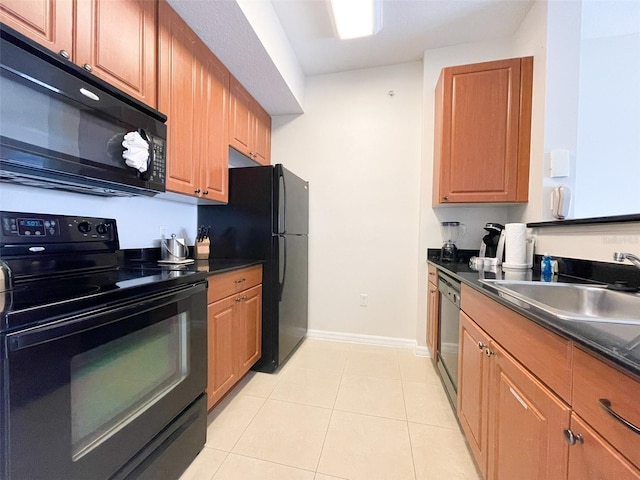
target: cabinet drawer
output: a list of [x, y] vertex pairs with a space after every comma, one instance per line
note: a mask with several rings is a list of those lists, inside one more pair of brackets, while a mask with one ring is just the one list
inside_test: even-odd
[[431, 265], [428, 265], [428, 282], [432, 283], [437, 286], [438, 283], [437, 268]]
[[213, 275], [209, 277], [208, 296], [208, 303], [214, 302], [262, 283], [262, 266], [258, 265]]
[[640, 379], [629, 376], [615, 368], [574, 346], [573, 391], [573, 407], [576, 412], [601, 435], [633, 463], [638, 467], [640, 463], [640, 434], [633, 431], [604, 409], [602, 403], [609, 403], [609, 408], [618, 415], [640, 429], [640, 409], [637, 402], [640, 397]]
[[569, 480], [609, 479], [614, 480], [640, 480], [640, 471], [634, 467], [574, 413], [571, 418], [571, 430], [582, 437], [582, 441], [570, 447], [569, 462]]
[[463, 284], [461, 292], [461, 308], [470, 317], [498, 343], [503, 346], [506, 350], [566, 402], [570, 404], [571, 380], [571, 345], [569, 341], [549, 331], [510, 309], [500, 304], [483, 294]]

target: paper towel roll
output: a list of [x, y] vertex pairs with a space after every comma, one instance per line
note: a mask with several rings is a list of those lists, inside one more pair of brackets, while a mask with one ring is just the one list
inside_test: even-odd
[[527, 262], [526, 254], [527, 238], [526, 223], [510, 223], [505, 225], [506, 238], [505, 247], [505, 260], [504, 264], [508, 266], [518, 267], [522, 267], [526, 268]]

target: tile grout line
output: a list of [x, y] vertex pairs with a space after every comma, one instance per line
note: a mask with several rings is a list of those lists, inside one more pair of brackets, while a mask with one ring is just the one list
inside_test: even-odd
[[335, 407], [340, 390], [340, 388], [346, 367], [348, 359], [348, 351], [347, 351], [342, 369], [342, 372], [340, 372], [340, 376], [338, 384], [338, 388], [331, 408], [331, 412], [323, 440], [321, 449], [320, 450], [320, 454], [316, 463], [314, 480], [318, 473], [318, 470], [326, 442], [333, 417], [335, 411]]

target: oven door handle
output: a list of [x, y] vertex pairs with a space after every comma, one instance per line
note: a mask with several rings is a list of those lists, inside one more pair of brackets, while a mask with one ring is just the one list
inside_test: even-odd
[[126, 303], [119, 306], [107, 306], [79, 314], [48, 324], [13, 333], [7, 335], [8, 351], [13, 352], [36, 346], [45, 343], [57, 340], [65, 337], [126, 320], [130, 317], [154, 310], [189, 297], [201, 290], [205, 290], [207, 284], [202, 284], [185, 288], [169, 293], [165, 292], [145, 299]]

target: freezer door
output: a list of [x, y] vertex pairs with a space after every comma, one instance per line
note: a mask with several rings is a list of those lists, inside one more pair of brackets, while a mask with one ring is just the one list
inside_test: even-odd
[[298, 234], [303, 235], [308, 234], [309, 183], [302, 179], [278, 164], [274, 169], [274, 184], [277, 202], [275, 206], [276, 210], [274, 217], [275, 222], [274, 229], [274, 233], [279, 234]]
[[279, 342], [278, 365], [282, 363], [291, 353], [298, 344], [306, 335], [308, 327], [308, 237], [304, 235], [281, 235], [277, 237], [279, 262], [278, 283]]

